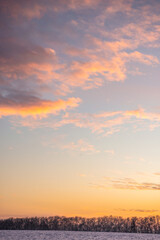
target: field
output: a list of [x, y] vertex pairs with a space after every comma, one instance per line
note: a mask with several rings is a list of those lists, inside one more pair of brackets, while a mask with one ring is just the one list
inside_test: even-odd
[[116, 233], [96, 232], [83, 232], [55, 231], [9, 231], [4, 230], [0, 231], [0, 240], [50, 240], [156, 240], [160, 239], [160, 235], [147, 234], [121, 233]]

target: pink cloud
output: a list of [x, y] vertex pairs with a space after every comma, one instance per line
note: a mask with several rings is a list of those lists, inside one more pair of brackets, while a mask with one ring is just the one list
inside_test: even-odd
[[40, 18], [48, 11], [58, 12], [62, 11], [66, 11], [71, 9], [74, 10], [88, 8], [94, 8], [100, 2], [97, 0], [83, 0], [79, 1], [75, 0], [63, 0], [59, 1], [55, 0], [50, 0], [46, 2], [45, 2], [41, 0], [27, 0], [29, 1], [21, 0], [2, 0], [0, 4], [0, 6], [3, 12], [13, 18], [18, 19], [19, 17], [24, 18], [30, 20], [34, 18]]
[[93, 133], [99, 134], [103, 136], [107, 136], [112, 135], [122, 130], [126, 124], [133, 127], [131, 128], [135, 131], [134, 125], [137, 124], [137, 126], [136, 131], [141, 130], [142, 130], [142, 125], [146, 124], [146, 129], [148, 126], [148, 130], [152, 130], [150, 127], [151, 124], [156, 124], [155, 128], [160, 126], [160, 114], [158, 113], [147, 112], [143, 109], [136, 109], [138, 110], [127, 111], [105, 112], [96, 114], [78, 113], [71, 113], [67, 112], [63, 115], [61, 115], [59, 121], [49, 120], [42, 121], [38, 119], [33, 120], [32, 122], [28, 119], [16, 119], [16, 123], [12, 118], [12, 123], [15, 125], [19, 125], [33, 128], [42, 127], [48, 127], [56, 129], [66, 125], [74, 126], [78, 128], [83, 128], [88, 129]]
[[62, 67], [58, 63], [56, 55], [54, 49], [48, 48], [44, 48], [40, 46], [36, 46], [31, 44], [29, 44], [29, 46], [19, 43], [19, 44], [14, 41], [9, 41], [4, 42], [2, 53], [0, 59], [0, 64], [1, 76], [9, 78], [11, 81], [15, 80], [24, 79], [32, 77], [36, 78], [36, 81], [43, 82], [51, 81], [51, 78], [52, 80], [54, 75], [56, 78], [56, 70]]

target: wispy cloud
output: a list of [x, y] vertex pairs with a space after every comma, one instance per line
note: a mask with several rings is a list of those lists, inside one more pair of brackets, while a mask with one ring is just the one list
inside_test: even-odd
[[160, 184], [151, 182], [139, 182], [132, 178], [105, 178], [106, 182], [102, 184], [91, 183], [90, 185], [94, 188], [99, 189], [108, 189], [113, 188], [113, 189], [130, 190], [160, 190]]
[[77, 151], [91, 153], [99, 153], [100, 151], [95, 148], [95, 146], [87, 142], [86, 140], [81, 139], [77, 141], [77, 143], [72, 142], [67, 144], [68, 145], [65, 145], [61, 148], [66, 149], [72, 151]]
[[105, 150], [106, 153], [113, 155], [115, 154], [114, 150]]
[[[149, 127], [153, 124], [156, 128], [160, 126], [160, 114], [156, 113], [148, 112], [141, 108], [136, 110], [126, 111], [106, 112], [94, 114], [84, 113], [73, 113], [66, 111], [65, 114], [61, 114], [59, 118], [55, 120], [53, 119], [43, 119], [46, 115], [51, 113], [54, 114], [62, 110], [67, 110], [69, 108], [73, 108], [78, 106], [81, 101], [79, 98], [73, 98], [66, 100], [60, 100], [53, 102], [42, 102], [42, 106], [45, 110], [45, 103], [46, 105], [46, 112], [41, 113], [41, 111], [34, 114], [33, 115], [41, 115], [41, 119], [34, 119], [31, 121], [26, 117], [25, 119], [17, 118], [11, 120], [14, 125], [24, 126], [34, 128], [47, 127], [57, 129], [63, 126], [67, 125], [74, 126], [78, 128], [91, 129], [89, 130], [93, 133], [99, 134], [103, 136], [109, 136], [116, 133], [121, 131], [125, 128], [125, 124], [131, 127], [134, 131], [143, 130], [142, 128], [145, 122], [145, 129], [154, 130]], [[20, 111], [22, 107], [22, 112], [17, 113], [17, 115], [25, 116], [32, 115], [32, 111], [27, 113], [27, 109], [28, 105], [27, 104], [26, 108], [20, 105], [20, 110], [19, 107], [17, 111]], [[16, 112], [15, 108], [9, 107], [8, 109], [14, 111], [13, 116]], [[1, 115], [9, 115], [6, 110], [6, 113], [2, 111]], [[36, 104], [32, 107], [36, 109]], [[134, 124], [136, 124], [136, 129], [134, 128]], [[144, 161], [141, 157], [140, 161]], [[1, 109], [3, 110], [3, 106]]]
[[118, 208], [120, 209], [114, 209], [117, 211], [126, 212], [130, 212], [143, 213], [152, 213], [159, 212], [159, 210], [153, 209], [124, 209]]
[[86, 174], [82, 174], [84, 173], [80, 174], [79, 175], [79, 176], [84, 178], [85, 176], [86, 178]]
[[155, 174], [153, 175], [160, 176], [160, 172], [155, 172], [157, 173], [153, 173]]
[[112, 180], [112, 186], [117, 189], [121, 189], [136, 190], [160, 190], [160, 184], [147, 182], [138, 182], [131, 178], [121, 178], [123, 179]]

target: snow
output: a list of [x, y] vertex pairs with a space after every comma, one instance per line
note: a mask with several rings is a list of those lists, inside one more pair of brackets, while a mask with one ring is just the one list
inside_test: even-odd
[[130, 233], [132, 234], [126, 233], [116, 233], [96, 232], [79, 232], [59, 231], [32, 231], [28, 230], [20, 231], [3, 230], [1, 231], [0, 232], [0, 240], [160, 240], [160, 235], [146, 234], [138, 234]]

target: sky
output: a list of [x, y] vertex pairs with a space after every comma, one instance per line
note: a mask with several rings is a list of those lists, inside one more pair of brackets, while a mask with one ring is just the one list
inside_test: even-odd
[[94, 217], [109, 215], [126, 217], [131, 216], [139, 216], [160, 215], [160, 149], [159, 145], [160, 133], [160, 0], [27, 0], [0, 0], [0, 31], [1, 35], [0, 46], [0, 160], [0, 218], [13, 217], [48, 216], [77, 216]]

